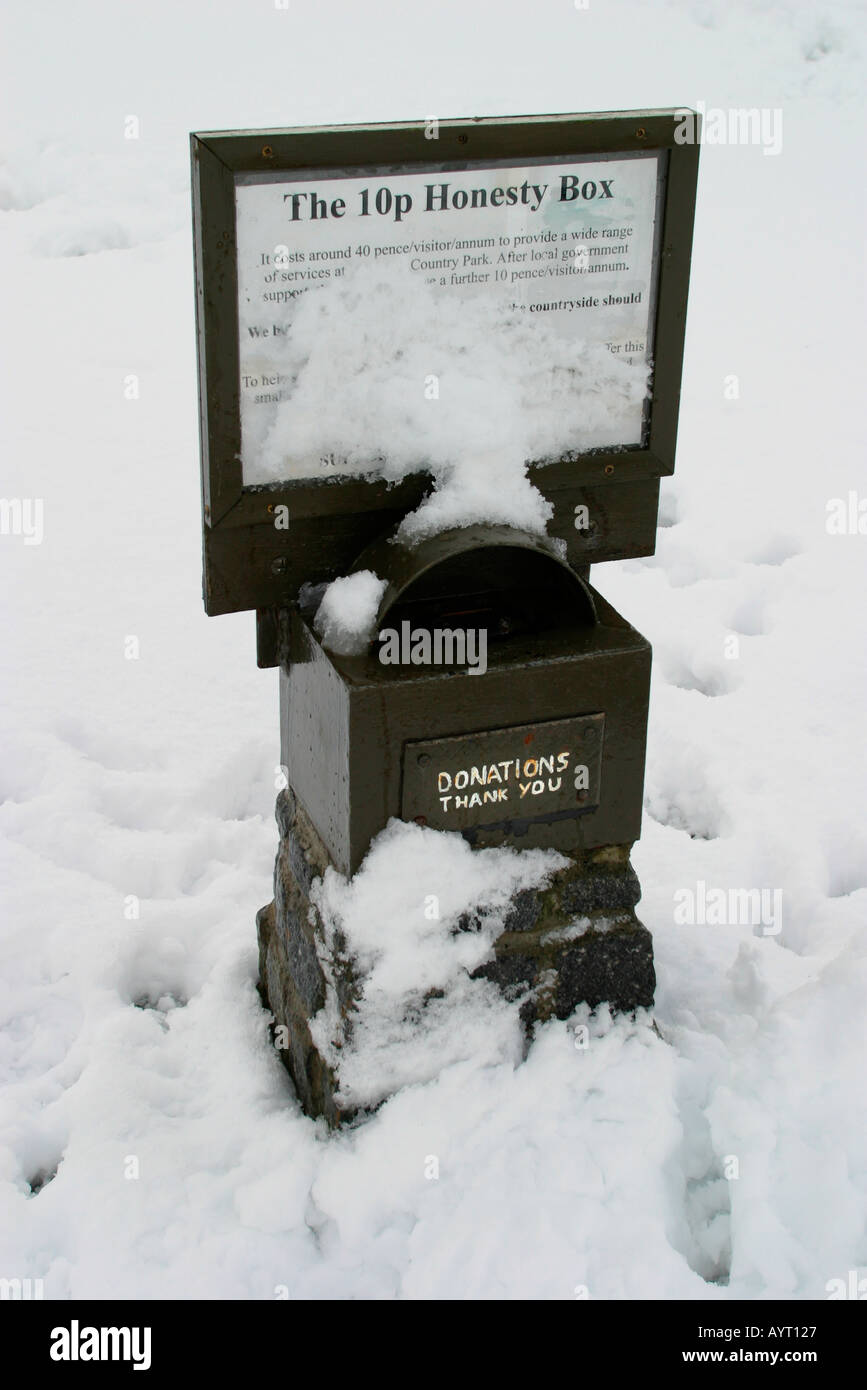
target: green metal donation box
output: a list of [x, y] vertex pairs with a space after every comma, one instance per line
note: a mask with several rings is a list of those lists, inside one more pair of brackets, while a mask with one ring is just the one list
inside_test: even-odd
[[[635, 841], [640, 831], [651, 647], [549, 547], [521, 531], [492, 527], [444, 533], [412, 549], [386, 545], [378, 573], [395, 572], [374, 623], [377, 636], [363, 655], [339, 655], [326, 650], [301, 607], [289, 616], [288, 659], [281, 668], [281, 761], [290, 771], [292, 785], [337, 869], [350, 876], [358, 868], [373, 838], [394, 817], [461, 833], [474, 844], [581, 849]], [[411, 662], [427, 635], [432, 653], [438, 635], [465, 632], [469, 618], [486, 654], [486, 670], [480, 674], [454, 640], [440, 664]], [[381, 633], [392, 634], [409, 649], [407, 663], [384, 663]]]

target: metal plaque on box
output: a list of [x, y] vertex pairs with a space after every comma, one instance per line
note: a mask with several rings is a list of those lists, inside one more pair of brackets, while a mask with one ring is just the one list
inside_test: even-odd
[[595, 809], [599, 804], [604, 717], [601, 713], [405, 744], [402, 811], [404, 820], [417, 820], [436, 829], [460, 831], [475, 827], [565, 818]]

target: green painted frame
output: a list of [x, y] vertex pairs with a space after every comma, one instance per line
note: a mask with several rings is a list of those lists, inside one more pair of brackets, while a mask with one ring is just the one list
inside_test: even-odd
[[[245, 489], [242, 484], [235, 222], [235, 175], [250, 172], [411, 164], [448, 161], [593, 155], [652, 150], [666, 152], [655, 323], [653, 392], [647, 448], [595, 450], [531, 469], [532, 480], [566, 517], [578, 502], [612, 495], [608, 489], [631, 487], [628, 506], [600, 507], [617, 520], [590, 538], [565, 528], [571, 564], [653, 553], [659, 478], [674, 470], [698, 163], [699, 143], [677, 143], [674, 133], [684, 122], [685, 107], [676, 110], [481, 118], [440, 121], [435, 145], [425, 134], [426, 122], [191, 134], [191, 145], [203, 514], [204, 600], [208, 614], [282, 606], [294, 599], [302, 582], [322, 582], [346, 571], [360, 550], [419, 503], [431, 484], [428, 475], [417, 474], [396, 485], [365, 479], [298, 481]], [[276, 531], [272, 515], [279, 504], [289, 507], [290, 529]]]

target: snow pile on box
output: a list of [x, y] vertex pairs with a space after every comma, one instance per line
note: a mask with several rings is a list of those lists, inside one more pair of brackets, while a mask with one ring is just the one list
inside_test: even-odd
[[[445, 1067], [472, 1060], [483, 1065], [520, 1062], [523, 1048], [518, 999], [506, 1001], [496, 985], [472, 973], [489, 959], [514, 893], [543, 885], [567, 862], [556, 852], [492, 849], [474, 852], [459, 834], [442, 834], [416, 825], [393, 821], [375, 840], [360, 870], [350, 882], [331, 868], [315, 885], [311, 898], [319, 912], [332, 965], [325, 1008], [311, 1021], [314, 1043], [340, 1077], [340, 1103], [346, 1108], [369, 1108], [400, 1087], [429, 1081]], [[340, 1009], [334, 968], [351, 971], [357, 998], [348, 1018]]]
[[315, 630], [329, 649], [340, 654], [349, 655], [361, 653], [373, 639], [377, 613], [387, 582], [368, 569], [337, 579], [325, 588], [315, 616]]

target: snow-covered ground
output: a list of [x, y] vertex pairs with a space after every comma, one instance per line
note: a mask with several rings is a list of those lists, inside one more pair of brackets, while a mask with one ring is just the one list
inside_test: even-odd
[[[43, 1278], [46, 1297], [825, 1298], [827, 1282], [866, 1265], [867, 1130], [864, 1113], [867, 868], [863, 736], [865, 535], [828, 533], [829, 500], [867, 497], [864, 463], [863, 104], [864, 5], [621, 0], [441, 1], [436, 6], [216, 0], [142, 6], [16, 4], [7, 18], [4, 169], [0, 172], [4, 274], [3, 498], [42, 499], [42, 536], [0, 535], [4, 578], [0, 838], [2, 852], [0, 1277]], [[656, 558], [598, 568], [594, 581], [655, 646], [644, 834], [634, 853], [660, 981], [653, 1017], [549, 1024], [523, 1063], [504, 1014], [429, 1065], [358, 1131], [331, 1136], [298, 1112], [256, 996], [255, 910], [271, 897], [277, 752], [276, 673], [256, 671], [251, 615], [206, 620], [200, 607], [197, 419], [187, 141], [189, 130], [678, 105], [782, 111], [782, 149], [707, 145], [702, 156], [677, 476], [666, 489]], [[419, 837], [392, 835], [340, 901], [375, 945], [365, 910], [394, 932], [433, 887], [414, 880]], [[773, 926], [690, 924], [682, 907], [699, 887], [779, 891]], [[470, 873], [453, 885], [454, 909], [480, 886]]]

